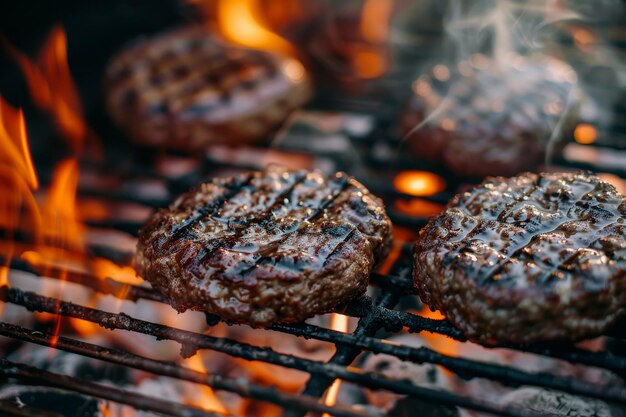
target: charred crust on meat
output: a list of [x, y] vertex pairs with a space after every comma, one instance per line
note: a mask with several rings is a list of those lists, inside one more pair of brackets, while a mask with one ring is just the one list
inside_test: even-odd
[[441, 215], [432, 219], [420, 233], [415, 245], [414, 270], [414, 284], [422, 300], [432, 308], [440, 311], [471, 340], [487, 343], [508, 342], [520, 343], [554, 340], [577, 340], [601, 334], [626, 312], [626, 199], [610, 184], [589, 173], [527, 173], [511, 178], [489, 178], [475, 189], [456, 196]]
[[227, 322], [266, 326], [278, 322], [297, 322], [316, 314], [327, 312], [363, 293], [374, 265], [385, 257], [391, 245], [391, 224], [381, 201], [354, 179], [343, 173], [327, 178], [317, 171], [293, 171], [274, 166], [263, 171], [207, 182], [182, 195], [168, 207], [155, 213], [140, 231], [135, 262], [139, 273], [157, 289], [166, 295], [173, 307], [180, 311], [194, 309], [218, 315]]

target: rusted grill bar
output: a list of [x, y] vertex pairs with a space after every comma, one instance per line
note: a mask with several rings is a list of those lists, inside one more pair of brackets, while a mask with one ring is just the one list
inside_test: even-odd
[[265, 388], [246, 383], [240, 380], [227, 379], [214, 374], [206, 374], [183, 367], [170, 362], [156, 360], [120, 350], [92, 344], [61, 336], [56, 338], [48, 334], [5, 323], [0, 323], [0, 334], [6, 336], [45, 346], [50, 346], [54, 338], [54, 348], [105, 361], [142, 370], [156, 374], [180, 379], [209, 386], [214, 389], [234, 392], [241, 396], [274, 403], [286, 407], [292, 407], [309, 411], [327, 412], [339, 417], [363, 417], [369, 415], [349, 408], [339, 406], [329, 407], [320, 402], [315, 398], [285, 394], [271, 388]]
[[98, 398], [104, 399], [119, 403], [131, 405], [137, 409], [161, 413], [172, 416], [185, 417], [220, 417], [217, 414], [177, 403], [156, 398], [106, 385], [100, 384], [85, 380], [42, 370], [26, 365], [13, 362], [0, 358], [0, 375], [10, 378], [15, 378], [40, 385], [64, 389]]
[[[462, 342], [466, 340], [460, 331], [452, 326], [447, 320], [439, 320], [426, 318], [407, 312], [390, 309], [379, 304], [375, 305], [369, 297], [365, 296], [348, 304], [341, 313], [354, 317], [361, 318], [369, 316], [376, 317], [380, 327], [395, 332], [403, 328], [408, 332], [417, 333], [424, 331], [441, 334]], [[565, 360], [569, 362], [606, 369], [621, 374], [626, 373], [626, 357], [618, 356], [606, 351], [595, 352], [577, 348], [570, 345], [563, 346], [546, 344], [500, 344], [499, 347], [528, 352]], [[103, 280], [87, 274], [72, 272], [61, 273], [60, 269], [46, 265], [47, 277], [83, 284], [100, 293], [113, 295], [119, 298], [135, 301], [142, 299], [167, 303], [162, 295], [151, 289], [133, 285], [120, 283], [109, 278]], [[323, 334], [334, 331], [309, 325], [285, 325], [275, 324], [271, 329], [304, 337], [324, 340], [329, 337]], [[373, 274], [372, 282], [383, 287], [401, 284], [403, 289], [405, 280], [399, 277], [389, 276], [389, 277]], [[334, 332], [338, 338], [325, 341], [356, 346], [359, 342], [368, 338], [345, 335], [339, 332]], [[21, 260], [15, 260], [10, 263], [11, 268], [37, 274], [37, 270], [26, 262]], [[375, 347], [365, 349], [375, 351]]]
[[261, 348], [232, 340], [205, 335], [133, 318], [123, 313], [115, 314], [74, 304], [64, 301], [13, 288], [1, 287], [0, 292], [0, 299], [6, 302], [23, 306], [32, 311], [47, 312], [94, 322], [110, 330], [117, 329], [126, 330], [150, 335], [162, 340], [167, 339], [180, 343], [184, 352], [190, 354], [199, 349], [209, 349], [247, 360], [256, 360], [303, 371], [313, 375], [321, 375], [331, 380], [338, 378], [374, 389], [383, 389], [444, 405], [456, 406], [509, 417], [525, 417], [533, 415], [528, 412], [450, 393], [416, 386], [406, 381], [394, 381], [372, 374], [356, 372], [337, 364], [320, 362], [284, 354], [279, 354], [268, 348]]

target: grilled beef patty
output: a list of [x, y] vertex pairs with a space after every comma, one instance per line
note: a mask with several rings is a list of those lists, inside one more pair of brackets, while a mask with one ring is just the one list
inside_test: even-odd
[[264, 139], [281, 124], [291, 111], [306, 101], [309, 95], [309, 86], [303, 67], [298, 61], [266, 52], [225, 45], [210, 35], [202, 27], [186, 27], [152, 38], [139, 40], [116, 55], [108, 67], [105, 80], [107, 109], [112, 118], [131, 138], [140, 144], [186, 150], [197, 150], [216, 143], [226, 144], [255, 142]]
[[[481, 178], [490, 175], [512, 175], [528, 170], [534, 170], [545, 162], [546, 151], [551, 149], [553, 154], [559, 153], [565, 144], [562, 138], [571, 138], [579, 118], [579, 110], [582, 94], [573, 81], [576, 72], [566, 64], [553, 58], [529, 58], [517, 57], [508, 63], [500, 65], [484, 57], [473, 64], [462, 62], [458, 68], [435, 67], [431, 74], [424, 74], [413, 83], [414, 94], [409, 99], [401, 118], [401, 129], [411, 150], [419, 158], [441, 163], [458, 175]], [[560, 135], [549, 146], [549, 140], [555, 131]]]
[[366, 290], [369, 275], [375, 264], [387, 254], [391, 241], [391, 224], [381, 201], [354, 179], [341, 172], [327, 179], [318, 171], [294, 171], [273, 167], [264, 171], [209, 181], [180, 196], [171, 206], [156, 213], [140, 231], [135, 262], [138, 272], [158, 290], [167, 296], [173, 307], [180, 311], [191, 309], [214, 313], [230, 323], [246, 323], [255, 326], [267, 326], [276, 322], [297, 322], [316, 314], [328, 312], [339, 304], [349, 301]]
[[626, 312], [626, 199], [611, 185], [588, 173], [526, 173], [512, 178], [490, 178], [473, 190], [456, 196], [441, 215], [432, 219], [421, 232], [415, 245], [414, 270], [414, 283], [423, 302], [440, 311], [471, 340], [482, 342], [531, 342], [551, 340], [577, 340], [600, 334]]

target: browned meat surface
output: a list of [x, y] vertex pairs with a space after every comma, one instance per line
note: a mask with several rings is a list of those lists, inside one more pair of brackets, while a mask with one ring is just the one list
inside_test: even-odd
[[432, 308], [439, 310], [471, 340], [483, 342], [532, 342], [550, 340], [577, 340], [600, 334], [617, 320], [626, 311], [626, 199], [611, 185], [588, 173], [527, 173], [513, 178], [491, 178], [473, 190], [456, 196], [441, 215], [431, 220], [421, 232], [415, 245], [414, 282], [421, 299]]
[[[571, 138], [576, 124], [579, 120], [579, 110], [582, 94], [573, 82], [576, 73], [568, 65], [555, 59], [515, 57], [500, 67], [487, 58], [482, 58], [472, 66], [467, 62], [461, 62], [457, 68], [443, 70], [441, 66], [433, 69], [433, 73], [424, 74], [413, 83], [413, 91], [401, 118], [401, 129], [406, 138], [407, 144], [417, 157], [436, 162], [440, 162], [456, 174], [482, 178], [489, 175], [512, 175], [528, 170], [534, 170], [544, 163], [546, 152], [551, 146], [553, 155], [561, 151], [566, 139]], [[549, 140], [555, 130], [560, 135], [549, 147]]]
[[302, 65], [294, 59], [282, 57], [267, 52], [241, 48], [223, 44], [200, 27], [189, 27], [176, 30], [151, 38], [139, 40], [116, 55], [108, 67], [105, 81], [107, 108], [113, 120], [133, 139], [140, 144], [187, 150], [200, 149], [214, 143], [231, 144], [256, 142], [264, 139], [280, 125], [290, 112], [308, 100], [310, 88]]
[[213, 313], [232, 323], [246, 323], [256, 326], [266, 326], [276, 322], [296, 322], [319, 313], [329, 312], [336, 306], [362, 294], [366, 289], [369, 275], [374, 265], [387, 254], [391, 241], [391, 225], [381, 201], [354, 179], [340, 172], [328, 179], [316, 171], [294, 171], [273, 167], [265, 171], [207, 182], [181, 196], [168, 208], [158, 211], [140, 231], [136, 260], [137, 271], [156, 288], [168, 297], [173, 307], [180, 311], [191, 309]]

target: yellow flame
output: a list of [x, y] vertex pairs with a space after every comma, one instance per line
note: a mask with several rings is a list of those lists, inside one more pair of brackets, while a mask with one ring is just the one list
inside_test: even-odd
[[248, 47], [273, 51], [288, 55], [294, 55], [293, 49], [289, 42], [265, 27], [259, 20], [255, 12], [261, 7], [257, 0], [220, 0], [217, 5], [217, 14], [220, 30], [227, 39], [235, 43]]
[[[227, 410], [222, 403], [217, 397], [211, 388], [205, 385], [198, 385], [200, 391], [189, 391], [185, 402], [189, 405], [197, 406], [207, 411], [212, 411], [221, 414], [227, 414]], [[206, 369], [202, 361], [200, 354], [196, 353], [195, 355], [185, 360], [184, 363], [192, 370], [206, 374]]]
[[[330, 327], [335, 330], [343, 332], [348, 332], [349, 317], [341, 314], [333, 313], [331, 319]], [[335, 404], [338, 396], [341, 385], [341, 380], [337, 379], [333, 383], [330, 388], [329, 388], [325, 397], [324, 402], [326, 405], [331, 406]], [[330, 417], [329, 413], [324, 413], [322, 417]]]

